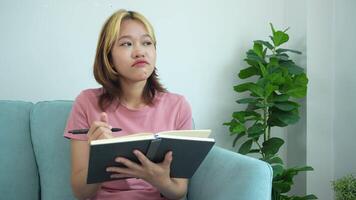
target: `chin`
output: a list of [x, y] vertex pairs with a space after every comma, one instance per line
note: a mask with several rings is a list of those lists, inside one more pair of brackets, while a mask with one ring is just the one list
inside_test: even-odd
[[135, 78], [131, 79], [132, 81], [137, 82], [147, 81], [149, 77], [141, 77], [139, 78]]

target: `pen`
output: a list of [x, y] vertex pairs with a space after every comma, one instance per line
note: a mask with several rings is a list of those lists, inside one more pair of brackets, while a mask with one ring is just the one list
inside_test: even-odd
[[[77, 134], [85, 134], [90, 130], [88, 129], [77, 129], [75, 130], [69, 130], [68, 133]], [[118, 132], [122, 130], [121, 128], [112, 128], [111, 131], [114, 132]]]

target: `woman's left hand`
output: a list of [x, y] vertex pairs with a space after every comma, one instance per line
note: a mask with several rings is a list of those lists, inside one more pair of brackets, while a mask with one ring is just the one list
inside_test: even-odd
[[144, 179], [146, 181], [157, 187], [170, 181], [170, 167], [172, 159], [172, 151], [166, 153], [164, 161], [160, 163], [154, 163], [148, 159], [145, 155], [138, 150], [134, 150], [133, 152], [141, 163], [140, 165], [128, 159], [121, 157], [116, 157], [115, 161], [122, 164], [128, 168], [116, 167], [111, 167], [107, 168], [107, 172], [115, 172], [111, 176], [111, 178], [125, 178], [132, 177]]
[[140, 178], [148, 182], [152, 185], [156, 187], [160, 192], [168, 198], [176, 199], [177, 198], [182, 198], [186, 194], [188, 181], [187, 179], [171, 178], [170, 175], [170, 167], [173, 157], [171, 151], [166, 153], [164, 160], [160, 163], [154, 163], [148, 159], [145, 155], [138, 150], [134, 150], [133, 154], [134, 153], [138, 159], [140, 161], [141, 165], [131, 161], [131, 160], [122, 157], [118, 157], [114, 160], [126, 166], [128, 168], [118, 167], [108, 167], [106, 171], [115, 173], [111, 175], [111, 178], [128, 178], [132, 177], [136, 178]]

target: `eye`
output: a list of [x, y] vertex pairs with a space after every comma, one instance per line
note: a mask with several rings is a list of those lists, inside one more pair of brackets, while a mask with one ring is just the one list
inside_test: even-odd
[[132, 43], [130, 42], [124, 42], [119, 45], [121, 46], [132, 46]]
[[144, 44], [143, 45], [145, 46], [149, 46], [153, 44], [151, 41], [146, 41], [142, 43]]

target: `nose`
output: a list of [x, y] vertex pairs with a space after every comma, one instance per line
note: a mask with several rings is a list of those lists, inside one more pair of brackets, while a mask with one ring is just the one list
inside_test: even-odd
[[136, 58], [145, 57], [145, 52], [142, 46], [140, 45], [136, 45], [133, 50], [132, 54], [133, 58]]

